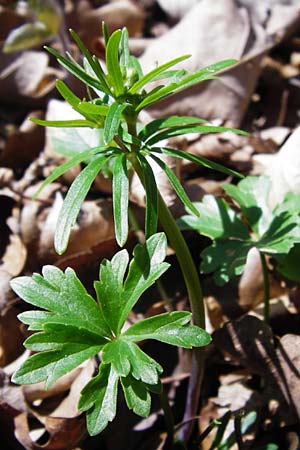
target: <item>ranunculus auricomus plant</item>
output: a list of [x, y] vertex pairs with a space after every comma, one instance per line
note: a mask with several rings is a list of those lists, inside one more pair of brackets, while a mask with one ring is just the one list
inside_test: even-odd
[[[35, 274], [31, 277], [18, 277], [11, 284], [18, 296], [39, 309], [22, 313], [19, 317], [34, 332], [25, 342], [25, 346], [35, 352], [15, 373], [13, 379], [16, 383], [34, 383], [46, 380], [46, 387], [51, 386], [57, 379], [93, 356], [100, 354], [99, 370], [82, 391], [78, 409], [87, 412], [87, 425], [89, 433], [94, 435], [102, 431], [115, 416], [117, 392], [120, 385], [129, 408], [142, 417], [148, 416], [150, 411], [150, 393], [161, 393], [160, 375], [164, 369], [137, 345], [144, 339], [155, 339], [169, 344], [186, 348], [193, 348], [194, 368], [190, 381], [185, 419], [196, 413], [203, 370], [203, 347], [212, 340], [205, 330], [204, 307], [199, 277], [185, 240], [158, 190], [150, 162], [155, 163], [164, 171], [180, 200], [197, 216], [199, 211], [191, 202], [177, 177], [164, 161], [164, 155], [187, 160], [233, 176], [240, 176], [233, 171], [206, 159], [159, 144], [164, 140], [189, 133], [221, 132], [228, 129], [211, 125], [198, 117], [174, 116], [154, 120], [146, 125], [138, 124], [139, 114], [143, 109], [168, 96], [200, 82], [215, 78], [215, 73], [235, 63], [235, 60], [225, 60], [191, 73], [175, 67], [189, 55], [180, 56], [144, 74], [138, 60], [129, 53], [127, 29], [117, 30], [109, 36], [104, 25], [103, 32], [106, 48], [106, 69], [102, 67], [98, 59], [87, 50], [76, 33], [70, 31], [83, 56], [82, 66], [69, 53], [64, 57], [51, 48], [47, 50], [55, 56], [60, 64], [86, 85], [88, 95], [83, 99], [78, 97], [61, 81], [57, 81], [57, 88], [61, 95], [82, 117], [75, 120], [47, 121], [32, 119], [38, 124], [50, 127], [86, 127], [102, 130], [100, 146], [85, 149], [54, 170], [42, 185], [41, 189], [78, 163], [85, 163], [85, 167], [75, 179], [66, 196], [58, 220], [55, 237], [55, 249], [60, 255], [66, 250], [70, 234], [84, 200], [97, 174], [109, 164], [112, 173], [113, 209], [116, 241], [121, 248], [126, 244], [128, 233], [128, 219], [130, 172], [135, 171], [144, 185], [146, 202], [145, 217], [145, 243], [136, 245], [130, 263], [127, 249], [119, 250], [110, 261], [105, 260], [100, 263], [99, 279], [94, 283], [96, 299], [89, 295], [71, 268], [64, 272], [53, 266], [45, 266], [41, 275]], [[140, 321], [124, 331], [123, 326], [128, 315], [140, 297], [169, 267], [165, 260], [167, 239], [177, 255], [189, 297], [191, 312], [177, 311], [163, 314]], [[158, 220], [166, 233], [157, 233]], [[182, 438], [187, 439], [188, 433], [183, 431]]]

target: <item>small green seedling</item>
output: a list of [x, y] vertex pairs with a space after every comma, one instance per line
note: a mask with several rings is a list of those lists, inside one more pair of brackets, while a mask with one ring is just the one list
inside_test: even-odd
[[13, 376], [13, 381], [20, 384], [27, 384], [45, 381], [47, 389], [59, 378], [101, 351], [101, 362], [98, 373], [82, 390], [78, 410], [87, 411], [87, 425], [89, 433], [93, 435], [100, 433], [115, 416], [118, 385], [120, 380], [128, 408], [144, 418], [150, 414], [150, 392], [161, 392], [159, 377], [163, 370], [159, 364], [145, 353], [136, 343], [148, 339], [155, 339], [162, 342], [186, 348], [207, 345], [211, 339], [208, 333], [196, 326], [190, 325], [191, 313], [184, 311], [166, 313], [142, 320], [123, 331], [124, 324], [129, 313], [144, 292], [167, 270], [169, 265], [164, 260], [166, 252], [166, 239], [164, 233], [157, 233], [148, 239], [145, 244], [135, 246], [130, 266], [127, 250], [122, 250], [115, 254], [111, 261], [103, 260], [100, 266], [99, 280], [94, 285], [97, 296], [97, 302], [89, 295], [72, 269], [68, 268], [64, 273], [55, 266], [43, 266], [43, 276], [35, 274], [31, 277], [20, 277], [12, 280], [12, 288], [23, 300], [43, 310], [28, 311], [19, 315], [19, 319], [35, 332], [25, 342], [25, 346], [36, 353], [27, 360]]
[[[180, 218], [180, 226], [184, 228], [191, 228], [212, 239], [213, 243], [201, 252], [202, 261], [200, 269], [202, 273], [214, 273], [214, 279], [217, 284], [222, 285], [229, 281], [232, 277], [240, 275], [244, 270], [249, 250], [254, 247], [258, 250], [262, 258], [264, 272], [267, 268], [265, 262], [265, 255], [269, 255], [282, 261], [282, 270], [288, 266], [282, 258], [290, 253], [296, 243], [300, 243], [300, 195], [291, 193], [287, 194], [282, 203], [272, 209], [269, 205], [269, 198], [271, 186], [270, 178], [263, 176], [259, 177], [249, 176], [240, 181], [237, 186], [227, 183], [223, 184], [223, 189], [239, 207], [238, 211], [222, 198], [217, 198], [211, 195], [206, 195], [201, 202], [194, 204], [198, 211], [198, 217], [192, 213]], [[267, 274], [264, 281], [267, 282]]]

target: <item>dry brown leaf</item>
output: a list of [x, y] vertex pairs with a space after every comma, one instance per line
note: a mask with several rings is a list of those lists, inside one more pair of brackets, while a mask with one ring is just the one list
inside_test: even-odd
[[[239, 304], [247, 310], [255, 308], [264, 298], [264, 286], [260, 255], [257, 249], [253, 247], [248, 254], [244, 270], [239, 282]], [[279, 284], [281, 283], [269, 274], [270, 290], [270, 298], [274, 298], [278, 296], [282, 295], [287, 291]]]
[[221, 79], [195, 86], [162, 101], [150, 108], [151, 113], [156, 116], [164, 116], [172, 114], [192, 114], [209, 119], [214, 118], [220, 118], [227, 121], [236, 126], [240, 124], [249, 103], [259, 75], [261, 71], [260, 62], [264, 53], [266, 53], [294, 28], [299, 25], [299, 5], [285, 5], [285, 14], [280, 14], [281, 1], [277, 0], [273, 3], [279, 8], [266, 9], [269, 13], [263, 21], [258, 13], [260, 2], [244, 2], [246, 7], [241, 7], [241, 3], [233, 0], [216, 0], [212, 9], [210, 0], [203, 0], [195, 5], [183, 18], [178, 24], [148, 46], [145, 52], [140, 59], [143, 66], [147, 68], [154, 62], [162, 63], [168, 54], [169, 59], [184, 53], [192, 54], [192, 59], [182, 62], [180, 66], [192, 71], [216, 61], [228, 58], [236, 58], [242, 61], [238, 65], [223, 72]]
[[4, 449], [9, 449], [22, 450], [22, 448], [14, 437], [14, 418], [21, 413], [27, 411], [27, 406], [20, 386], [14, 386], [10, 384], [10, 379], [2, 370], [0, 373], [0, 415], [1, 437], [1, 447]]
[[262, 154], [254, 156], [254, 160], [261, 166], [257, 168], [257, 172], [267, 175], [271, 178], [272, 183], [272, 187], [270, 195], [270, 201], [272, 205], [275, 205], [283, 200], [284, 196], [288, 192], [293, 192], [300, 193], [300, 154], [299, 150], [300, 142], [300, 127], [297, 127], [285, 143], [275, 155]]
[[160, 7], [164, 10], [166, 14], [174, 19], [181, 19], [184, 15], [188, 13], [188, 11], [200, 0], [158, 0], [158, 3]]
[[[46, 418], [45, 430], [48, 434], [48, 438], [47, 443], [39, 444], [34, 441], [31, 436], [28, 420], [28, 416], [25, 412], [15, 417], [15, 436], [24, 447], [27, 450], [69, 450], [73, 449], [82, 441], [86, 434], [85, 425], [85, 420], [84, 416], [67, 419], [54, 418], [50, 417]], [[43, 436], [43, 429], [39, 431], [39, 437]]]
[[0, 364], [2, 367], [7, 365], [14, 361], [20, 354], [23, 350], [24, 335], [21, 328], [21, 322], [17, 319], [17, 315], [20, 311], [16, 307], [9, 305], [6, 309], [1, 312], [0, 321]]
[[14, 81], [19, 94], [26, 97], [39, 98], [45, 95], [51, 91], [55, 85], [56, 78], [64, 78], [64, 72], [60, 70], [49, 67], [49, 56], [47, 52], [31, 51], [24, 51], [21, 55], [17, 56], [10, 65], [3, 70], [0, 75], [2, 79], [14, 74]]
[[[28, 120], [28, 116], [18, 129], [10, 134], [7, 138], [3, 149], [1, 149], [0, 162], [1, 166], [13, 168], [14, 169], [26, 167], [33, 159], [37, 157], [39, 153], [42, 149], [44, 144], [44, 130], [39, 126]], [[34, 111], [30, 113], [30, 117], [34, 117], [41, 118], [42, 116], [41, 112]]]
[[118, 28], [127, 27], [128, 31], [131, 36], [139, 35], [142, 31], [144, 23], [144, 12], [137, 2], [129, 0], [119, 0], [107, 3], [97, 8], [92, 8], [90, 3], [86, 0], [79, 0], [77, 5], [77, 9], [76, 13], [78, 21], [78, 31], [86, 46], [91, 50], [97, 52], [102, 21], [104, 20], [110, 32], [112, 32]]
[[299, 401], [300, 369], [300, 336], [296, 335], [287, 335], [282, 338], [278, 344], [276, 349], [271, 330], [266, 324], [255, 317], [245, 316], [240, 319], [226, 323], [222, 329], [218, 330], [214, 333], [214, 341], [217, 346], [234, 360], [245, 367], [253, 374], [257, 374], [264, 378], [265, 388], [263, 393], [265, 401], [274, 420], [281, 424], [292, 424], [299, 421], [300, 413]]

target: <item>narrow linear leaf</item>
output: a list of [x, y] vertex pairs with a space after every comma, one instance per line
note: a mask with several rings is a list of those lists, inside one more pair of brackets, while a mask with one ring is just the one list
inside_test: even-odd
[[82, 114], [87, 114], [92, 115], [90, 116], [97, 115], [106, 116], [108, 112], [109, 108], [107, 105], [101, 105], [93, 103], [86, 102], [81, 100], [78, 106], [79, 112]]
[[92, 156], [98, 153], [104, 153], [106, 154], [110, 152], [116, 150], [109, 147], [97, 147], [81, 152], [77, 155], [73, 157], [65, 163], [61, 165], [54, 169], [52, 173], [45, 179], [35, 194], [34, 193], [33, 199], [36, 199], [40, 193], [46, 186], [54, 181], [75, 165], [80, 163], [86, 160]]
[[194, 73], [188, 75], [183, 78], [178, 82], [174, 82], [169, 84], [168, 86], [162, 87], [151, 94], [148, 94], [144, 100], [137, 106], [136, 111], [137, 112], [157, 101], [186, 88], [203, 81], [208, 80], [216, 79], [217, 77], [213, 76], [212, 74], [224, 69], [236, 63], [236, 60], [231, 59], [229, 60], [224, 60], [206, 67]]
[[130, 56], [130, 64], [131, 68], [135, 71], [139, 80], [143, 75], [143, 71], [139, 61], [135, 56], [131, 55]]
[[168, 70], [166, 71], [161, 73], [154, 78], [153, 81], [155, 81], [163, 79], [172, 78], [172, 82], [178, 82], [183, 76], [187, 74], [187, 71], [183, 69], [179, 69], [177, 70]]
[[58, 254], [62, 254], [66, 249], [70, 237], [71, 229], [74, 225], [82, 204], [95, 178], [101, 169], [101, 168], [107, 160], [106, 156], [100, 157], [89, 163], [81, 173], [77, 177], [72, 184], [64, 201], [62, 208], [60, 212], [55, 234], [55, 248]]
[[114, 90], [115, 98], [123, 94], [125, 89], [122, 75], [119, 63], [119, 46], [122, 34], [122, 30], [116, 30], [110, 37], [107, 44], [106, 51], [106, 62], [108, 73], [110, 83]]
[[78, 64], [74, 64], [74, 62], [65, 58], [53, 49], [46, 46], [44, 48], [54, 56], [62, 66], [75, 76], [81, 81], [91, 87], [99, 90], [102, 92], [107, 93], [106, 90], [100, 82], [95, 78], [86, 73]]
[[56, 83], [56, 87], [59, 92], [64, 99], [71, 105], [73, 109], [82, 115], [88, 120], [90, 119], [91, 122], [93, 122], [93, 118], [90, 118], [89, 115], [84, 113], [79, 106], [81, 99], [74, 94], [67, 86], [62, 80], [57, 80]]
[[98, 126], [96, 123], [88, 120], [61, 120], [57, 121], [43, 120], [32, 117], [30, 119], [32, 122], [42, 126], [51, 127], [69, 128], [69, 127], [73, 128], [74, 127], [82, 127], [97, 128]]
[[198, 210], [191, 201], [187, 195], [180, 182], [172, 170], [173, 169], [170, 169], [166, 163], [152, 154], [150, 154], [151, 158], [161, 167], [166, 174], [174, 190], [184, 205], [188, 208], [197, 216], [199, 216], [199, 212]]
[[183, 55], [181, 56], [176, 58], [154, 69], [148, 73], [146, 74], [141, 78], [132, 86], [128, 92], [129, 94], [133, 94], [137, 93], [140, 89], [148, 83], [150, 82], [161, 73], [168, 69], [169, 68], [183, 61], [190, 57], [192, 55]]
[[98, 77], [103, 86], [103, 90], [109, 95], [110, 95], [110, 90], [106, 80], [106, 77], [102, 68], [98, 60], [97, 59], [97, 63], [91, 54], [85, 46], [80, 38], [74, 30], [70, 29], [70, 33], [83, 54], [85, 56], [94, 72]]
[[104, 40], [105, 46], [107, 46], [109, 38], [109, 34], [107, 26], [105, 22], [106, 21], [102, 21], [101, 27], [102, 29], [102, 33]]
[[105, 122], [104, 129], [104, 142], [107, 144], [113, 140], [114, 136], [118, 133], [118, 129], [121, 121], [122, 112], [123, 112], [127, 105], [116, 102], [115, 102], [109, 108]]
[[202, 124], [208, 121], [201, 119], [197, 117], [189, 116], [171, 116], [167, 118], [162, 118], [156, 119], [152, 121], [148, 124], [143, 127], [139, 132], [138, 137], [144, 141], [152, 136], [161, 130], [180, 126], [184, 127], [185, 126], [192, 126]]
[[149, 146], [151, 146], [162, 140], [171, 138], [171, 137], [183, 135], [191, 133], [216, 133], [227, 132], [229, 131], [241, 135], [248, 135], [248, 133], [238, 129], [222, 127], [209, 125], [191, 125], [187, 126], [183, 126], [173, 127], [169, 129], [162, 131], [147, 139], [146, 139], [145, 143]]
[[127, 158], [125, 154], [123, 154], [116, 158], [114, 162], [113, 173], [113, 207], [115, 230], [116, 238], [118, 245], [122, 247], [126, 243], [128, 235], [128, 207], [129, 179], [127, 169]]
[[122, 31], [121, 39], [120, 44], [120, 64], [124, 72], [125, 78], [127, 73], [127, 72], [130, 68], [130, 55], [128, 41], [128, 32], [127, 28], [123, 28]]
[[189, 153], [174, 149], [162, 147], [163, 148], [151, 148], [151, 151], [157, 153], [161, 153], [188, 160], [197, 164], [222, 173], [240, 178], [243, 178], [243, 175], [237, 172], [217, 163], [211, 161], [205, 158], [193, 155]]
[[146, 203], [145, 226], [145, 234], [147, 238], [156, 233], [157, 229], [158, 215], [158, 202], [157, 187], [154, 175], [151, 166], [143, 155], [139, 154], [138, 157], [140, 161], [143, 170], [144, 184], [145, 191], [146, 195]]

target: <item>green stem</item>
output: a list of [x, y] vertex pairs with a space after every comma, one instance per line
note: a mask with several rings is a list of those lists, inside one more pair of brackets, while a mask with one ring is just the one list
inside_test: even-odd
[[[192, 312], [194, 324], [205, 329], [205, 314], [203, 296], [199, 278], [196, 268], [188, 247], [171, 213], [165, 203], [160, 194], [158, 196], [158, 209], [160, 221], [176, 254], [185, 282]], [[204, 371], [204, 348], [195, 347], [192, 351], [191, 371], [188, 388], [184, 417], [183, 419], [186, 423], [181, 429], [178, 436], [181, 441], [187, 443], [192, 431], [194, 423], [189, 419], [196, 415], [199, 402], [200, 392]]]
[[267, 324], [269, 323], [270, 315], [270, 291], [269, 276], [267, 264], [266, 260], [266, 256], [262, 253], [260, 253], [261, 262], [263, 275], [264, 293], [264, 319]]
[[[178, 226], [168, 207], [167, 208], [166, 204], [158, 191], [158, 213], [159, 219], [175, 252], [185, 281], [194, 324], [205, 329], [205, 313], [203, 296], [198, 273], [188, 247]], [[187, 443], [193, 428], [193, 422], [189, 419], [196, 415], [199, 401], [200, 393], [204, 370], [204, 350], [201, 348], [194, 348], [192, 352], [191, 371], [188, 388], [185, 412], [183, 420], [186, 424], [181, 429], [179, 435], [180, 440]], [[142, 183], [144, 182], [142, 169], [136, 157], [131, 159], [133, 166]]]

